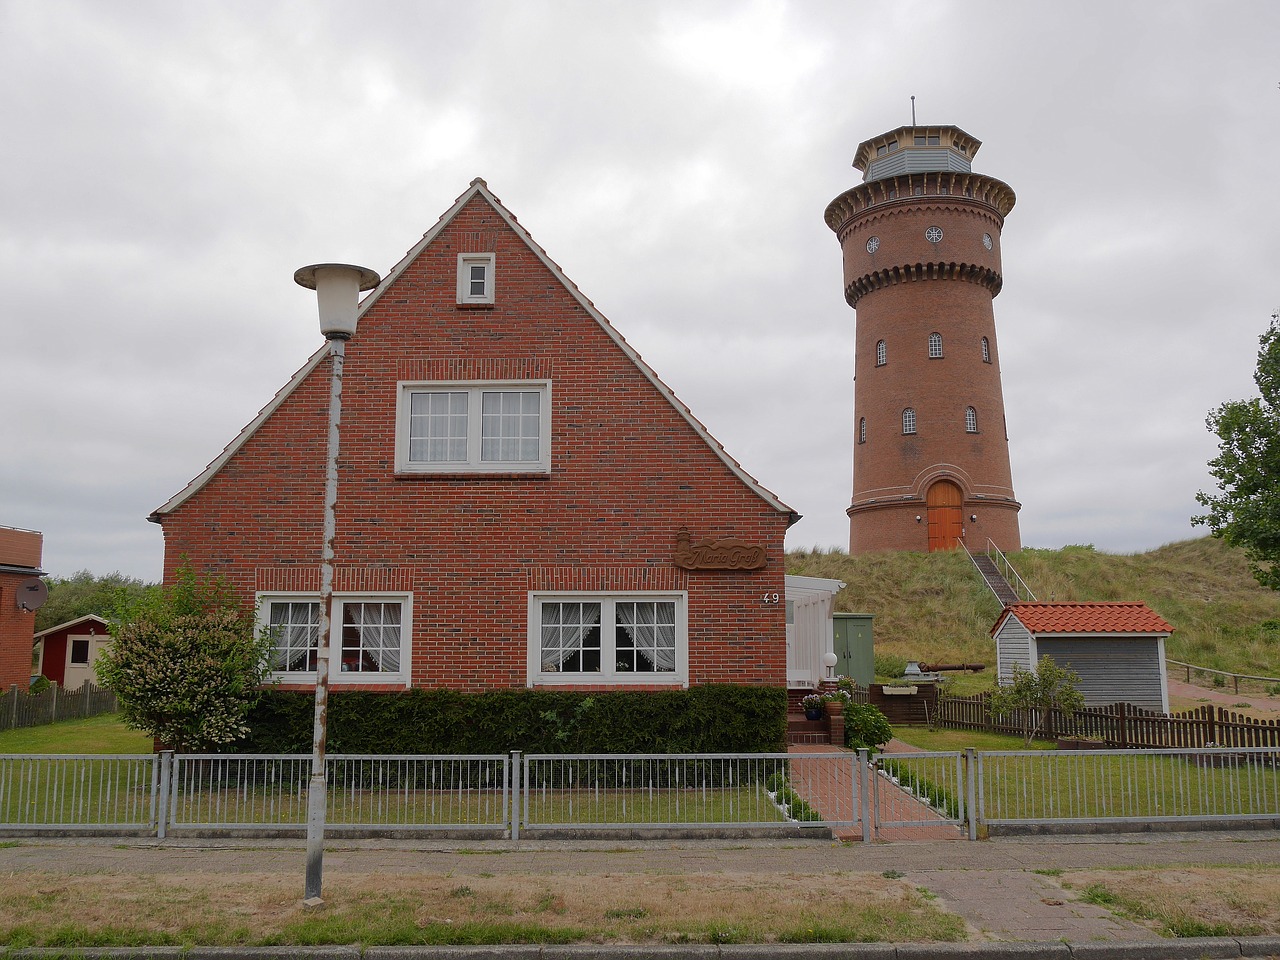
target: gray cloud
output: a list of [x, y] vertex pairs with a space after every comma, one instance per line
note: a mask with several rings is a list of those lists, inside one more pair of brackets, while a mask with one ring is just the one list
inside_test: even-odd
[[45, 531], [45, 568], [159, 576], [162, 538], [144, 518], [212, 460], [319, 344], [312, 296], [290, 282], [297, 265], [334, 258], [369, 264], [384, 273], [479, 174], [746, 469], [804, 514], [790, 546], [844, 543], [852, 454], [852, 334], [856, 316], [842, 301], [839, 247], [821, 219], [825, 204], [859, 178], [848, 164], [859, 141], [908, 121], [912, 93], [922, 122], [954, 122], [985, 142], [975, 167], [1011, 184], [1019, 196], [1003, 235], [1005, 290], [995, 302], [1015, 480], [1028, 545], [1091, 542], [1106, 550], [1139, 550], [1195, 534], [1188, 521], [1214, 449], [1203, 415], [1223, 399], [1248, 395], [1257, 337], [1277, 303], [1277, 79], [1273, 50], [1280, 10], [1263, 1], [1144, 3], [784, 3], [412, 2], [170, 4], [0, 1], [0, 191], [0, 337], [0, 522]]

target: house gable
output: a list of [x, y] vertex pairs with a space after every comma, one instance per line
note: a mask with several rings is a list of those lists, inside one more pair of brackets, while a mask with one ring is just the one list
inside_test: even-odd
[[[502, 235], [498, 223], [507, 228], [507, 247], [512, 236], [527, 248], [557, 283], [598, 326], [733, 474], [774, 508], [789, 515], [789, 523], [795, 523], [800, 516], [744, 470], [621, 335], [517, 221], [514, 215], [489, 191], [486, 183], [478, 177], [431, 229], [403, 257], [359, 305], [357, 341], [369, 339], [368, 316], [377, 307], [393, 288], [400, 297], [407, 293], [400, 281], [409, 272], [409, 284], [421, 279], [423, 271], [414, 267], [438, 240], [435, 257], [447, 266], [450, 258], [494, 245]], [[327, 354], [322, 345], [259, 413], [197, 477], [147, 518], [158, 523], [206, 485], [292, 394], [308, 381]], [[456, 372], [476, 368], [465, 365], [425, 367], [408, 364], [403, 372]], [[448, 292], [440, 288], [431, 291], [438, 306], [448, 306]], [[519, 368], [508, 366], [500, 371], [490, 368], [488, 372], [507, 373]], [[499, 265], [499, 287], [508, 265]], [[490, 219], [476, 201], [488, 207], [495, 219]], [[454, 223], [467, 211], [461, 227]]]
[[[361, 304], [359, 328], [346, 347], [334, 590], [362, 616], [395, 614], [406, 644], [342, 666], [371, 676], [337, 676], [375, 686], [445, 685], [471, 689], [565, 682], [591, 686], [587, 670], [535, 650], [546, 613], [600, 616], [601, 650], [592, 664], [604, 680], [636, 687], [715, 681], [783, 684], [786, 678], [783, 609], [759, 598], [783, 594], [783, 536], [795, 513], [743, 471], [478, 180]], [[165, 529], [167, 577], [182, 563], [223, 575], [246, 599], [269, 607], [267, 616], [293, 617], [317, 591], [329, 366], [318, 353], [204, 473], [152, 515]], [[551, 442], [545, 466], [510, 470], [403, 468], [407, 410], [414, 395], [471, 394], [461, 409], [474, 410], [492, 394], [531, 394]], [[748, 544], [764, 561], [750, 569], [684, 569], [673, 560], [683, 530], [695, 541]], [[618, 673], [638, 656], [622, 634], [665, 635], [671, 625], [677, 638], [658, 655], [664, 672], [628, 678]], [[493, 301], [463, 302], [458, 268], [478, 258]], [[296, 651], [285, 680], [306, 682], [306, 649]], [[304, 637], [307, 623], [281, 620], [276, 626]], [[618, 627], [629, 616], [642, 626]]]

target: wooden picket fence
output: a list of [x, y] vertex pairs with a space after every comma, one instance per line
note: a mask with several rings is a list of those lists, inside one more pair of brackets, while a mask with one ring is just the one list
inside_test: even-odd
[[[1093, 742], [1100, 748], [1131, 748], [1280, 747], [1280, 721], [1267, 721], [1240, 715], [1224, 708], [1207, 705], [1179, 714], [1166, 714], [1140, 709], [1124, 702], [1106, 706], [1082, 708], [1068, 718], [1057, 708], [1050, 710], [1039, 735], [1046, 739], [1076, 738]], [[971, 697], [943, 696], [936, 705], [936, 724], [944, 728], [975, 730], [1021, 736], [1023, 726], [1021, 711], [996, 719], [990, 713], [990, 693]]]
[[15, 685], [7, 692], [0, 694], [0, 730], [26, 728], [48, 724], [61, 720], [90, 717], [117, 711], [116, 695], [110, 690], [88, 683], [73, 691], [64, 691], [55, 683], [40, 693], [32, 694]]

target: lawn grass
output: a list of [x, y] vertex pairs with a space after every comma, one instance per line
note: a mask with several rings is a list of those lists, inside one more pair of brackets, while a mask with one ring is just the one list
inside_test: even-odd
[[1280, 864], [1257, 864], [1246, 867], [1120, 868], [1110, 870], [1060, 871], [1058, 875], [1063, 889], [1072, 892], [1079, 900], [1101, 906], [1120, 916], [1148, 925], [1157, 933], [1166, 937], [1249, 936], [1280, 934]]
[[46, 725], [0, 732], [0, 754], [150, 754], [154, 751], [151, 738], [124, 725], [115, 714], [104, 714], [93, 718], [62, 721]]
[[1040, 740], [1033, 741], [1030, 747], [1025, 747], [1021, 737], [979, 731], [944, 729], [935, 730], [922, 727], [910, 727], [900, 726], [893, 729], [895, 739], [920, 749], [931, 751], [962, 751], [969, 746], [983, 751], [1021, 750], [1025, 749], [1042, 750], [1056, 749], [1056, 743]]
[[514, 874], [459, 878], [418, 873], [402, 875], [329, 873], [323, 910], [307, 910], [300, 902], [300, 876], [279, 874], [162, 876], [64, 875], [37, 872], [0, 876], [0, 940], [13, 949], [28, 947], [83, 948], [153, 945], [264, 946], [348, 944], [370, 945], [775, 943], [955, 941], [965, 939], [964, 921], [942, 910], [906, 882], [869, 874], [844, 874], [840, 883], [815, 883], [813, 877], [758, 873], [636, 874]]

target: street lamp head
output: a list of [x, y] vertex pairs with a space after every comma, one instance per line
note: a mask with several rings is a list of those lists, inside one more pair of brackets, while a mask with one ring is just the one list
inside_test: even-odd
[[358, 293], [375, 288], [380, 281], [379, 275], [371, 269], [348, 264], [324, 263], [302, 267], [295, 272], [293, 280], [300, 285], [317, 291], [321, 332], [329, 340], [348, 340], [354, 335], [357, 319]]

